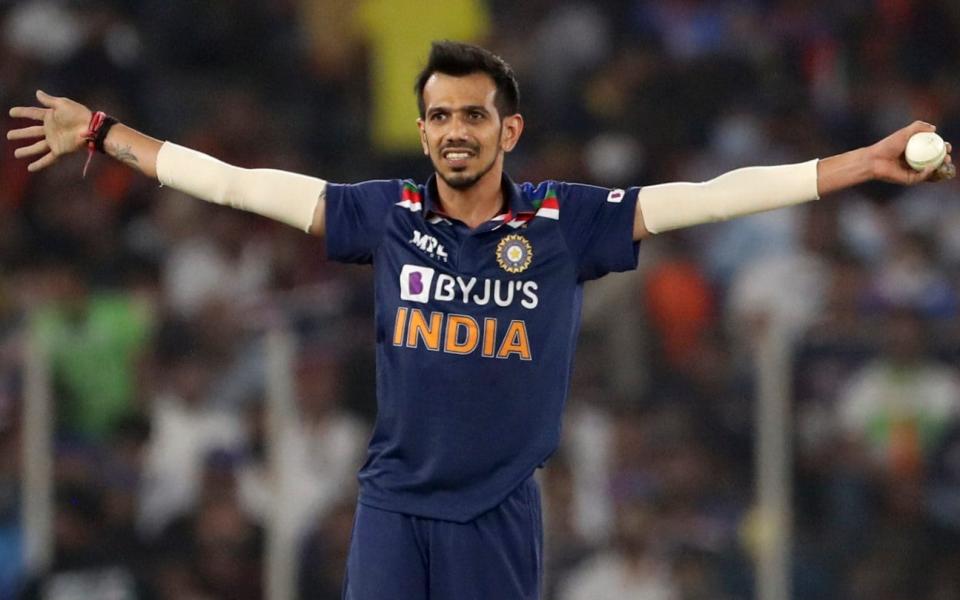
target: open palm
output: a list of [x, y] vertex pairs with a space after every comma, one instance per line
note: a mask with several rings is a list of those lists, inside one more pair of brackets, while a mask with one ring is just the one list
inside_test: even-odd
[[15, 107], [9, 110], [10, 117], [41, 121], [43, 125], [36, 125], [10, 130], [7, 134], [7, 140], [38, 140], [31, 145], [18, 148], [15, 152], [16, 158], [41, 157], [28, 165], [28, 171], [38, 171], [55, 163], [60, 157], [76, 151], [85, 144], [88, 126], [91, 118], [91, 111], [85, 106], [67, 98], [60, 98], [38, 91], [36, 95], [38, 101], [44, 107]]

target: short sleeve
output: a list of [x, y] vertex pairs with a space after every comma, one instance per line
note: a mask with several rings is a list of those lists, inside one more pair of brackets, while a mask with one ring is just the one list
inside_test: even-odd
[[391, 206], [399, 201], [402, 182], [398, 180], [379, 180], [352, 184], [327, 184], [325, 196], [325, 234], [327, 253], [329, 259], [342, 262], [366, 264], [372, 262], [374, 253], [382, 238]]
[[633, 241], [633, 229], [637, 198], [639, 188], [635, 187], [624, 190], [578, 184], [560, 183], [558, 187], [559, 221], [567, 246], [577, 262], [578, 275], [581, 281], [596, 279], [608, 273], [635, 269], [637, 265], [639, 242]]

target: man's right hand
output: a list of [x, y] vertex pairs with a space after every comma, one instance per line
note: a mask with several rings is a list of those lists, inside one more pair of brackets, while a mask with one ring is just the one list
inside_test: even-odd
[[[118, 122], [108, 132], [103, 141], [103, 150], [106, 155], [166, 185], [200, 199], [222, 205], [227, 205], [271, 218], [317, 235], [323, 235], [326, 180], [272, 169], [242, 169], [189, 149], [170, 144], [166, 148], [164, 178], [157, 171], [164, 143]], [[8, 131], [7, 140], [38, 140], [31, 144], [15, 150], [16, 158], [41, 157], [29, 164], [28, 170], [34, 172], [46, 168], [63, 156], [83, 148], [86, 143], [92, 113], [86, 106], [66, 98], [52, 97], [39, 90], [36, 97], [43, 107], [16, 107], [9, 110], [12, 117], [41, 121], [43, 125], [35, 125]]]
[[76, 151], [84, 146], [92, 113], [87, 107], [67, 98], [51, 96], [38, 90], [36, 94], [37, 99], [43, 107], [14, 107], [9, 110], [10, 117], [29, 119], [42, 122], [42, 125], [35, 125], [7, 131], [7, 140], [31, 140], [42, 138], [30, 145], [18, 148], [15, 152], [16, 158], [41, 157], [28, 165], [28, 170], [32, 172], [41, 170], [55, 163], [60, 157]]

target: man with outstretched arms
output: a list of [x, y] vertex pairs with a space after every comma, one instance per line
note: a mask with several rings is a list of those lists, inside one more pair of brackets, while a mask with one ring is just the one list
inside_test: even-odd
[[525, 124], [518, 110], [518, 86], [510, 67], [498, 57], [476, 46], [444, 41], [433, 45], [428, 64], [416, 83], [421, 143], [436, 172], [426, 183], [388, 180], [342, 185], [282, 171], [240, 169], [171, 143], [155, 140], [72, 101], [37, 92], [41, 107], [14, 107], [10, 115], [44, 123], [8, 132], [8, 139], [39, 140], [16, 151], [17, 157], [38, 157], [27, 167], [33, 172], [53, 164], [58, 157], [90, 146], [197, 198], [262, 214], [325, 238], [330, 258], [375, 266], [378, 415], [367, 459], [359, 475], [361, 487], [344, 595], [350, 599], [538, 599], [542, 540], [539, 493], [533, 475], [557, 447], [579, 321], [583, 281], [636, 267], [639, 240], [664, 231], [805, 202], [875, 178], [906, 185], [953, 176], [949, 155], [941, 169], [915, 172], [902, 157], [909, 136], [935, 127], [918, 121], [869, 147], [801, 164], [739, 169], [704, 183], [674, 183], [622, 190], [559, 182], [515, 184], [503, 171], [504, 156], [516, 146]]

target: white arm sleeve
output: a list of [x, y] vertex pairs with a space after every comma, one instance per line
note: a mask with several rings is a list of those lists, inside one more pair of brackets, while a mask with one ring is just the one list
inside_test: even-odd
[[245, 169], [233, 166], [202, 153], [168, 142], [164, 142], [157, 156], [157, 176], [161, 183], [199, 199], [248, 211], [279, 221], [309, 232], [317, 205], [327, 185], [324, 180], [284, 171], [269, 169]]
[[646, 230], [654, 234], [699, 224], [725, 220], [736, 217], [793, 205], [819, 198], [817, 188], [817, 159], [797, 164], [766, 167], [751, 167], [734, 170], [704, 183], [671, 183], [644, 187], [639, 191], [638, 200]]

